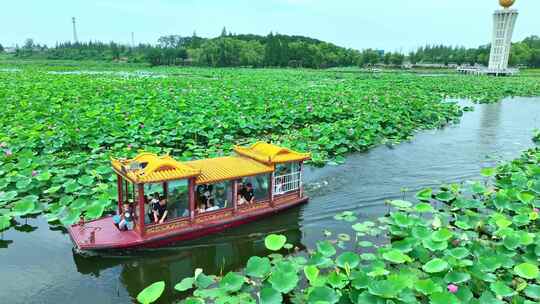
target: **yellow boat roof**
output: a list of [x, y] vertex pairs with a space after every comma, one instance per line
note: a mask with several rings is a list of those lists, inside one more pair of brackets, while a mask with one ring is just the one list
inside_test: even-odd
[[242, 156], [229, 156], [223, 157], [190, 161], [185, 163], [187, 165], [195, 169], [200, 170], [201, 174], [196, 177], [196, 184], [208, 184], [250, 176], [273, 172], [274, 168], [273, 167]]
[[234, 151], [239, 154], [253, 159], [267, 164], [273, 164], [290, 162], [295, 161], [301, 161], [305, 160], [310, 159], [310, 154], [297, 152], [286, 148], [263, 142], [257, 142], [249, 147], [245, 147], [235, 146]]
[[117, 159], [111, 158], [111, 162], [114, 169], [120, 174], [134, 183], [152, 183], [187, 178], [199, 175], [200, 171], [177, 161], [168, 155], [162, 156], [157, 156], [156, 154], [144, 152], [131, 159]]
[[272, 172], [274, 171], [274, 164], [305, 160], [310, 158], [310, 153], [301, 153], [263, 142], [258, 142], [249, 147], [241, 147], [237, 146], [233, 149], [238, 155], [182, 162], [176, 161], [170, 155], [160, 156], [152, 153], [144, 152], [131, 159], [110, 159], [114, 170], [125, 178], [135, 183], [154, 183], [195, 177], [196, 184], [206, 184]]

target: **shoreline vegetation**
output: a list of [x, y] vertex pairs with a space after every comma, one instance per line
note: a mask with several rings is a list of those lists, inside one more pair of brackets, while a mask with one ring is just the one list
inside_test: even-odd
[[[182, 279], [173, 288], [187, 296], [181, 303], [189, 304], [208, 303], [326, 303], [411, 303], [458, 304], [462, 303], [493, 304], [513, 303], [532, 304], [540, 300], [540, 272], [537, 264], [540, 254], [540, 148], [536, 147], [523, 152], [520, 157], [492, 168], [483, 168], [480, 173], [483, 179], [441, 186], [437, 189], [427, 188], [416, 193], [414, 202], [402, 200], [386, 201], [393, 208], [386, 215], [371, 221], [357, 222], [357, 211], [346, 211], [336, 215], [334, 219], [351, 223], [350, 233], [334, 234], [326, 230], [315, 247], [299, 255], [282, 235], [270, 234], [265, 239], [265, 245], [270, 254], [262, 257], [254, 256], [248, 259], [245, 269], [216, 276], [204, 274], [203, 269], [195, 270], [194, 276]], [[162, 281], [153, 284], [139, 293], [137, 300], [141, 303], [151, 303], [158, 300], [166, 285]]]
[[65, 71], [65, 66], [24, 65], [13, 71], [10, 63], [1, 62], [0, 68], [0, 96], [4, 114], [0, 119], [0, 230], [9, 229], [13, 218], [43, 213], [52, 225], [70, 225], [81, 218], [93, 219], [114, 208], [116, 196], [114, 177], [110, 171], [109, 156], [131, 157], [141, 150], [163, 154], [168, 153], [181, 160], [219, 156], [230, 153], [233, 146], [264, 140], [295, 149], [313, 152], [312, 166], [343, 163], [347, 154], [365, 151], [379, 144], [392, 144], [411, 139], [418, 130], [440, 128], [459, 120], [464, 110], [457, 103], [443, 101], [451, 97], [472, 99], [477, 102], [495, 102], [507, 96], [540, 96], [540, 83], [533, 77], [490, 78], [453, 75], [430, 77], [401, 73], [348, 73], [328, 70], [278, 69], [259, 69], [163, 68], [132, 71], [90, 72]]
[[[26, 39], [23, 45], [9, 48], [11, 56], [21, 59], [70, 60], [96, 60], [106, 62], [119, 62], [144, 63], [153, 66], [162, 66], [243, 67], [281, 67], [322, 69], [321, 68], [356, 66], [362, 67], [380, 65], [399, 67], [405, 65], [422, 64], [444, 66], [488, 64], [490, 44], [480, 46], [476, 48], [467, 48], [460, 46], [426, 45], [408, 53], [394, 52], [369, 48], [362, 51], [341, 47], [331, 43], [308, 37], [270, 33], [266, 36], [250, 34], [234, 34], [223, 28], [221, 35], [213, 38], [201, 38], [195, 33], [191, 36], [169, 35], [160, 37], [155, 44], [128, 45], [114, 42], [107, 43], [98, 41], [58, 43], [54, 46], [41, 45], [32, 39]], [[532, 35], [512, 45], [509, 61], [510, 66], [540, 68], [540, 37]], [[0, 54], [6, 49], [0, 44]]]

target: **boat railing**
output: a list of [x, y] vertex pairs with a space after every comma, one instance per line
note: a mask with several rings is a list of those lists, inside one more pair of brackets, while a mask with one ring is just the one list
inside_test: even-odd
[[288, 173], [283, 175], [275, 176], [274, 179], [274, 195], [279, 195], [287, 193], [293, 191], [299, 190], [301, 186], [301, 171], [294, 171], [296, 172]]

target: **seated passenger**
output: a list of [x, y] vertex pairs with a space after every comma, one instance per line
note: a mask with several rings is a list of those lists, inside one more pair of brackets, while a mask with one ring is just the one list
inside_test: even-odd
[[148, 203], [148, 206], [145, 206], [145, 210], [147, 210], [147, 212], [150, 224], [155, 222], [154, 213], [154, 209], [155, 205], [159, 203], [159, 197], [160, 197], [158, 192], [155, 192], [151, 197]]
[[153, 211], [154, 219], [154, 223], [158, 223], [160, 224], [164, 222], [166, 218], [168, 213], [167, 206], [167, 200], [165, 197], [161, 197], [158, 204], [154, 204]]
[[243, 194], [245, 191], [245, 185], [242, 183], [241, 183], [238, 188], [237, 197], [237, 203], [238, 205], [242, 205], [246, 203], [248, 203], [247, 202], [244, 197]]
[[209, 207], [204, 210], [203, 212], [208, 212], [218, 210], [220, 209], [219, 206], [213, 205], [213, 201], [212, 203], [210, 203]]
[[254, 201], [254, 191], [251, 183], [247, 183], [245, 187], [244, 186], [239, 194], [244, 201], [244, 202], [249, 203], [253, 203]]
[[219, 207], [217, 208], [227, 208], [228, 203], [225, 191], [225, 189], [221, 187], [217, 189], [215, 197], [215, 205]]
[[124, 231], [128, 230], [132, 230], [134, 226], [133, 217], [133, 209], [130, 204], [126, 203], [125, 203], [123, 207], [123, 212], [119, 221], [118, 226], [119, 229]]

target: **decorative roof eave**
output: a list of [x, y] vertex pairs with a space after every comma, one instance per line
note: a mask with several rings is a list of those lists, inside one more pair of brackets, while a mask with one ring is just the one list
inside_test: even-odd
[[111, 163], [115, 172], [116, 172], [133, 183], [153, 183], [188, 178], [200, 175], [200, 170], [190, 167], [175, 160], [168, 155], [158, 156], [156, 154], [144, 152], [131, 159], [115, 159], [111, 157]]
[[291, 162], [296, 161], [302, 161], [310, 159], [311, 155], [308, 153], [302, 153], [295, 151], [286, 148], [263, 142], [258, 142], [248, 147], [235, 146], [234, 151], [240, 155], [248, 157], [263, 163], [270, 164], [274, 164]]

